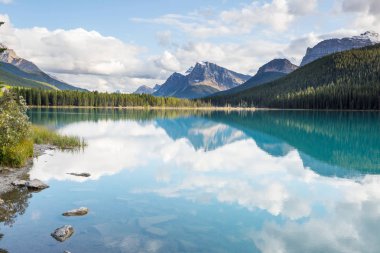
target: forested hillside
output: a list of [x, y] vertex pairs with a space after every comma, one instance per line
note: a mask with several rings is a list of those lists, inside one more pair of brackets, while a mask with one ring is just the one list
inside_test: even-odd
[[40, 89], [16, 88], [11, 88], [16, 94], [25, 98], [27, 105], [40, 106], [73, 106], [96, 107], [117, 107], [140, 106], [176, 107], [195, 107], [206, 106], [206, 103], [199, 101], [166, 97], [155, 97], [151, 95], [143, 94], [130, 94], [108, 93], [92, 92], [70, 91], [44, 90]]
[[225, 95], [208, 98], [214, 105], [250, 106], [259, 107], [282, 108], [326, 109], [380, 109], [380, 45], [376, 45], [369, 47], [342, 52], [327, 56], [304, 66], [290, 74], [280, 79], [231, 95]]

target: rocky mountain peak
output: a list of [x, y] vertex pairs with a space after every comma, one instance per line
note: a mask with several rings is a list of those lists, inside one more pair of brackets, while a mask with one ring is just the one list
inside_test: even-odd
[[0, 54], [0, 61], [8, 63], [13, 65], [24, 71], [28, 72], [29, 73], [41, 73], [42, 71], [33, 63], [22, 58], [18, 56], [14, 50], [9, 48], [3, 44], [0, 43], [0, 48], [7, 48], [5, 51]]
[[251, 76], [240, 74], [219, 66], [213, 63], [203, 61], [195, 63], [194, 67], [190, 67], [184, 74], [178, 73], [173, 73], [166, 81], [158, 91], [154, 93], [154, 95], [161, 96], [173, 96], [189, 98], [195, 98], [232, 88], [241, 84], [248, 80]]
[[306, 54], [302, 60], [301, 67], [315, 60], [333, 53], [369, 46], [376, 44], [380, 42], [380, 37], [378, 33], [370, 31], [365, 32], [359, 35], [360, 36], [347, 37], [340, 39], [334, 38], [336, 39], [330, 39], [319, 42], [318, 44], [311, 48], [307, 48]]
[[360, 35], [363, 39], [364, 38], [371, 40], [372, 42], [379, 43], [380, 41], [380, 37], [379, 33], [372, 31], [367, 31], [363, 33]]
[[261, 67], [259, 69], [257, 73], [257, 74], [261, 74], [267, 72], [279, 72], [283, 73], [288, 74], [292, 72], [298, 68], [299, 67], [295, 65], [290, 62], [289, 60], [285, 59], [276, 59], [272, 60]]

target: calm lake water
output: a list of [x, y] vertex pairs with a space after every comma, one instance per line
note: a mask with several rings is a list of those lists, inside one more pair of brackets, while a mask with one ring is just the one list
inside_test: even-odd
[[[89, 145], [81, 152], [49, 151], [34, 161], [30, 176], [47, 182], [51, 188], [38, 193], [14, 192], [1, 197], [14, 203], [14, 209], [6, 218], [2, 217], [0, 247], [11, 253], [37, 252], [44, 253], [69, 251], [73, 253], [136, 252], [257, 252], [274, 253], [297, 252], [380, 252], [380, 139], [380, 114], [372, 112], [311, 112], [279, 111], [231, 113], [213, 112], [113, 110], [32, 110], [29, 114], [33, 123], [44, 125], [61, 133], [83, 137]], [[49, 235], [53, 230], [65, 224], [73, 225], [76, 233], [64, 243], [57, 242]], [[88, 216], [68, 218], [61, 216], [62, 212], [83, 206], [91, 210]], [[90, 172], [91, 178], [80, 178], [66, 175], [71, 172]]]

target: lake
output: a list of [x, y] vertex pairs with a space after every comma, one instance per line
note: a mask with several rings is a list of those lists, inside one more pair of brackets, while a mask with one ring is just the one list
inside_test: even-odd
[[[86, 109], [34, 109], [28, 113], [33, 123], [47, 126], [63, 134], [76, 135], [85, 139], [88, 145], [84, 150], [74, 152], [51, 150], [35, 159], [30, 178], [37, 178], [49, 184], [50, 188], [38, 193], [13, 192], [2, 198], [14, 201], [14, 212], [2, 218], [0, 247], [11, 253], [35, 252], [44, 253], [69, 251], [73, 253], [98, 252], [257, 252], [273, 253], [288, 252], [380, 252], [380, 134], [380, 113], [370, 112], [263, 111], [251, 112], [167, 111]], [[75, 234], [64, 243], [57, 242], [49, 234], [66, 223], [74, 226]], [[82, 217], [62, 217], [62, 212], [82, 206], [90, 208], [89, 215]], [[67, 174], [73, 172], [90, 172], [91, 178], [75, 177]]]

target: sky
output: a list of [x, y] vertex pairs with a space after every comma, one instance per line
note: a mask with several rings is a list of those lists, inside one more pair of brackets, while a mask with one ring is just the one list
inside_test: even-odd
[[208, 61], [244, 74], [254, 75], [260, 66], [275, 58], [286, 58], [298, 65], [308, 48], [325, 39], [358, 35], [366, 31], [380, 32], [380, 0], [108, 0], [68, 0], [62, 1], [40, 0], [0, 0], [0, 21], [7, 22], [0, 29], [0, 42], [15, 50], [18, 55], [33, 62], [49, 74], [74, 85], [91, 90], [132, 92], [141, 85], [153, 86], [162, 83], [174, 72], [184, 72], [198, 61]]

